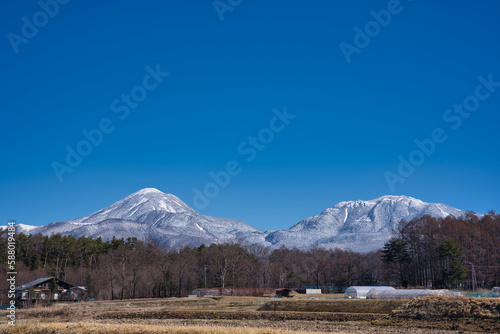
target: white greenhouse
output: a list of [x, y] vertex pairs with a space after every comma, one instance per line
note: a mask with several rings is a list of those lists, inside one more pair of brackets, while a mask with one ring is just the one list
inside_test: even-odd
[[392, 287], [386, 286], [352, 286], [348, 288], [347, 288], [344, 294], [344, 298], [348, 298], [365, 299], [367, 296], [368, 292], [372, 290], [383, 291], [387, 290], [389, 291], [396, 290]]
[[367, 293], [366, 298], [369, 299], [411, 299], [426, 296], [452, 296], [454, 297], [463, 296], [463, 294], [459, 292], [455, 292], [445, 289], [438, 290], [418, 289], [404, 289], [382, 290], [378, 290], [372, 289]]

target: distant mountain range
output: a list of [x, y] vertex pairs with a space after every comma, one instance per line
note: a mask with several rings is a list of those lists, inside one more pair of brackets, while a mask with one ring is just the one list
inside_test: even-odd
[[437, 217], [445, 217], [449, 215], [459, 217], [465, 212], [443, 204], [425, 202], [408, 196], [385, 196], [369, 201], [355, 201], [341, 202], [317, 215], [304, 219], [288, 229], [276, 231], [263, 231], [238, 220], [205, 216], [198, 213], [177, 197], [171, 194], [166, 194], [154, 188], [146, 188], [132, 194], [110, 206], [85, 217], [38, 226], [18, 224], [17, 232], [48, 235], [57, 234], [109, 239], [114, 236], [118, 238], [136, 237], [141, 240], [151, 237], [176, 249], [184, 245], [193, 246], [237, 240], [260, 244], [273, 248], [277, 248], [284, 245], [290, 248], [295, 247], [305, 250], [315, 244], [325, 248], [336, 247], [362, 252], [377, 250], [391, 237], [392, 231], [402, 219], [409, 220], [426, 215]]

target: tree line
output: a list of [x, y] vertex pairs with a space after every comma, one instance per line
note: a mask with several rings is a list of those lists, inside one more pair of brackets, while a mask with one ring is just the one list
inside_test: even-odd
[[[472, 263], [479, 287], [488, 288], [500, 284], [500, 216], [492, 213], [481, 217], [469, 214], [462, 218], [447, 217], [443, 219], [426, 216], [406, 222], [402, 221], [397, 227], [392, 238], [377, 252], [359, 253], [354, 250], [324, 249], [314, 245], [309, 250], [290, 249], [283, 247], [272, 250], [261, 245], [235, 242], [172, 249], [151, 239], [143, 241], [133, 238], [108, 240], [56, 235], [49, 236], [17, 234], [17, 284], [23, 284], [40, 277], [54, 276], [71, 284], [87, 286], [90, 297], [101, 299], [115, 299], [183, 296], [190, 293], [193, 289], [207, 287], [247, 288], [268, 287], [298, 288], [304, 286], [314, 286], [339, 290], [351, 285], [378, 285], [462, 288], [472, 289]], [[0, 264], [2, 272], [7, 272], [7, 252], [6, 231], [0, 231]], [[6, 289], [5, 280], [1, 280], [0, 289]]]
[[437, 288], [455, 288], [462, 289], [489, 288], [500, 285], [500, 215], [492, 213], [479, 217], [472, 213], [468, 213], [463, 217], [457, 219], [451, 216], [444, 218], [434, 218], [430, 216], [424, 216], [407, 222], [403, 221], [398, 225], [393, 237], [386, 243], [382, 252], [382, 259], [390, 268], [390, 278], [402, 286], [417, 286]]

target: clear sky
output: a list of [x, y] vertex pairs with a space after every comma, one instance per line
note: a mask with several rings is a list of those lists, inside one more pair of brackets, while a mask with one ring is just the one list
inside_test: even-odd
[[[150, 186], [177, 196], [202, 214], [239, 219], [263, 230], [286, 228], [341, 201], [376, 198], [387, 194], [412, 196], [428, 202], [440, 202], [465, 210], [480, 212], [500, 209], [500, 2], [496, 1], [295, 1], [230, 0], [210, 1], [82, 1], [25, 0], [0, 3], [0, 53], [1, 61], [0, 120], [0, 220], [37, 225], [88, 215], [140, 189]], [[215, 186], [209, 172], [218, 173], [220, 185]], [[207, 199], [194, 201], [197, 188]]]

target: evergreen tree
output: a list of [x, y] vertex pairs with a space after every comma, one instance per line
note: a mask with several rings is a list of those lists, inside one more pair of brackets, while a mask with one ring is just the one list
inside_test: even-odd
[[456, 239], [449, 237], [438, 247], [438, 253], [441, 260], [443, 264], [442, 273], [442, 279], [445, 283], [447, 287], [458, 287], [461, 282], [466, 278], [467, 271], [462, 262], [463, 257], [464, 253], [461, 246]]
[[87, 275], [85, 287], [86, 287], [89, 299], [90, 298], [94, 298], [95, 296], [95, 290], [92, 277], [91, 271], [89, 271], [88, 275]]
[[398, 265], [401, 284], [405, 288], [408, 284], [405, 272], [406, 272], [406, 265], [411, 263], [412, 259], [409, 254], [407, 248], [407, 244], [402, 239], [394, 238], [384, 245], [382, 258], [384, 262], [389, 263], [394, 263]]
[[55, 277], [53, 277], [50, 284], [50, 292], [53, 294], [57, 293], [58, 289], [58, 285]]

